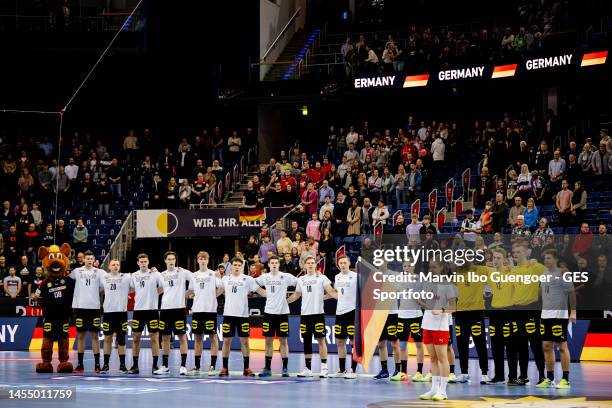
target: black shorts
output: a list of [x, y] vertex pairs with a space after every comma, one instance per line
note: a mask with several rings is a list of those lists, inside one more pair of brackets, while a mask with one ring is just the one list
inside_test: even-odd
[[452, 345], [453, 343], [453, 330], [454, 326], [453, 325], [449, 325], [449, 332], [448, 345]]
[[302, 315], [300, 323], [300, 333], [304, 339], [307, 336], [313, 336], [316, 338], [321, 338], [325, 337], [325, 319], [323, 314], [317, 314], [313, 315]]
[[263, 318], [263, 333], [264, 337], [288, 337], [289, 333], [289, 329], [288, 314], [282, 314], [280, 315], [264, 313]]
[[125, 335], [127, 331], [127, 325], [128, 317], [127, 312], [114, 312], [110, 313], [104, 313], [103, 318], [102, 329], [105, 336], [111, 335], [115, 333], [119, 336], [120, 335]]
[[515, 320], [516, 326], [513, 330], [514, 334], [530, 337], [540, 337], [541, 335], [540, 317], [532, 313], [526, 314], [521, 313], [521, 317]]
[[250, 325], [248, 317], [224, 316], [222, 328], [223, 328], [223, 338], [229, 338], [234, 337], [237, 332], [238, 337], [249, 337], [250, 333]]
[[78, 332], [99, 331], [101, 324], [101, 314], [99, 309], [74, 309], [75, 325]]
[[149, 333], [158, 333], [160, 328], [159, 323], [159, 310], [137, 310], [133, 312], [133, 317], [131, 322], [132, 332], [143, 332], [145, 325]]
[[422, 315], [421, 317], [411, 318], [406, 319], [398, 318], [397, 329], [397, 338], [401, 341], [408, 341], [411, 336], [414, 342], [422, 342], [422, 331], [421, 327], [422, 319]]
[[541, 319], [540, 324], [540, 330], [542, 337], [542, 341], [550, 341], [559, 343], [567, 341], [567, 333], [568, 319]]
[[478, 319], [466, 319], [456, 318], [454, 327], [455, 329], [455, 334], [457, 337], [466, 336], [478, 337], [479, 336], [486, 336], [485, 329], [485, 325], [484, 320]]
[[160, 310], [160, 314], [159, 329], [162, 335], [181, 335], [186, 333], [186, 313], [184, 308], [179, 308], [175, 309], [166, 309]]
[[380, 336], [379, 341], [387, 340], [390, 341], [395, 341], [397, 338], [397, 332], [398, 314], [389, 314], [386, 321], [382, 332]]
[[336, 316], [334, 327], [334, 332], [335, 338], [340, 339], [354, 338], [355, 330], [355, 310]]
[[217, 314], [215, 313], [197, 312], [192, 314], [191, 328], [193, 333], [198, 335], [203, 334], [211, 335], [216, 334], [217, 320]]
[[57, 340], [69, 337], [69, 330], [70, 326], [68, 318], [62, 319], [44, 318], [43, 323], [43, 337], [48, 339]]

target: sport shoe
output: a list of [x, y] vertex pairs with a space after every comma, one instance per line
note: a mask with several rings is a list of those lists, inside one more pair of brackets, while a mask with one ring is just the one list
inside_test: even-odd
[[104, 365], [100, 371], [99, 369], [99, 373], [103, 374], [107, 374], [110, 370], [108, 365]]
[[429, 373], [427, 373], [424, 377], [423, 381], [421, 382], [432, 382], [432, 375], [430, 371]]
[[547, 378], [545, 378], [537, 384], [536, 383], [536, 387], [541, 388], [553, 388], [555, 385], [553, 381]]
[[229, 372], [227, 368], [222, 368], [220, 372], [219, 373], [219, 377], [227, 377], [229, 376]]
[[127, 369], [125, 365], [120, 365], [119, 370], [122, 373], [127, 373], [128, 370]]
[[209, 377], [216, 376], [216, 371], [214, 366], [210, 366], [208, 373], [208, 375]]
[[486, 384], [491, 385], [503, 384], [505, 381], [505, 379], [503, 378], [493, 377], [493, 378], [486, 382]]
[[160, 368], [154, 371], [153, 372], [154, 375], [165, 375], [169, 374], [170, 370], [169, 368], [162, 365]]
[[[530, 382], [529, 378], [525, 377], [518, 378], [523, 382], [523, 385], [529, 385], [530, 383]], [[540, 382], [539, 380], [538, 382]]]
[[461, 374], [457, 377], [456, 378], [456, 382], [459, 383], [466, 383], [470, 381], [469, 376], [468, 374]]
[[255, 375], [251, 368], [245, 368], [243, 371], [243, 376], [248, 377], [254, 377]]
[[526, 385], [524, 381], [523, 380], [519, 378], [520, 379], [515, 379], [507, 380], [509, 381], [505, 384], [508, 386], [524, 386]]
[[94, 369], [94, 373], [100, 373], [101, 371], [100, 365], [98, 364], [96, 364]]
[[419, 372], [417, 372], [410, 377], [413, 383], [414, 382], [423, 382], [424, 378], [423, 374]]
[[260, 377], [270, 377], [272, 374], [270, 369], [265, 368], [261, 370], [261, 372], [257, 375]]
[[321, 369], [319, 377], [322, 378], [328, 378], [329, 376], [329, 371], [328, 366], [326, 363], [322, 363], [321, 365]]
[[344, 378], [347, 372], [345, 371], [339, 371], [335, 373], [330, 373], [328, 377], [331, 378]]
[[347, 371], [344, 376], [345, 379], [355, 379], [357, 378], [357, 374], [351, 370], [352, 371]]
[[378, 374], [373, 377], [375, 379], [384, 379], [389, 378], [389, 372], [386, 370], [381, 370]]
[[304, 368], [303, 371], [297, 374], [297, 377], [313, 377], [313, 374], [311, 370], [312, 369]]
[[136, 375], [140, 373], [139, 368], [134, 366], [130, 368], [127, 372], [127, 374], [134, 374]]
[[448, 377], [448, 383], [455, 383], [459, 381], [457, 381], [457, 377], [454, 373], [450, 373]]
[[391, 381], [407, 381], [408, 379], [408, 375], [407, 377], [406, 373], [400, 372], [395, 372], [390, 378]]
[[289, 372], [287, 368], [283, 368], [282, 371], [282, 377], [290, 377]]
[[183, 375], [183, 376], [187, 374], [187, 370], [185, 366], [181, 366], [179, 370], [179, 375]]
[[73, 371], [73, 373], [84, 373], [84, 367], [81, 365], [77, 365], [77, 366]]
[[436, 391], [432, 388], [427, 392], [423, 394], [419, 395], [419, 399], [424, 400], [431, 400], [434, 395], [436, 395]]
[[195, 368], [195, 367], [190, 370], [187, 371], [185, 375], [190, 376], [198, 376], [202, 374], [202, 372], [199, 368]]
[[440, 401], [447, 400], [448, 398], [446, 394], [446, 393], [437, 392], [434, 396], [431, 397], [431, 400], [434, 401]]
[[560, 389], [569, 389], [570, 387], [570, 383], [569, 381], [565, 379], [561, 379], [558, 384], [556, 384], [555, 388]]
[[487, 384], [490, 380], [488, 376], [489, 375], [484, 374], [482, 376], [481, 374], [480, 384]]

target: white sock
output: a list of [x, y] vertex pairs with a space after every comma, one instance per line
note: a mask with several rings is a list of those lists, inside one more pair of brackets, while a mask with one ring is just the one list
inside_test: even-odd
[[432, 376], [432, 386], [431, 390], [434, 395], [439, 389], [440, 385], [440, 381], [441, 377], [437, 376]]
[[446, 394], [446, 389], [448, 381], [448, 377], [439, 377], [439, 386], [438, 391], [443, 394]]

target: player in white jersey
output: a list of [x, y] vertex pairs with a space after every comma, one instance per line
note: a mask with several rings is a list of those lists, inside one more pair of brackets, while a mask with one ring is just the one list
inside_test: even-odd
[[181, 362], [179, 372], [180, 375], [187, 375], [186, 362], [188, 347], [186, 333], [186, 297], [194, 292], [192, 289], [187, 290], [187, 284], [189, 284], [189, 288], [194, 288], [194, 283], [191, 271], [176, 266], [176, 254], [170, 250], [164, 254], [164, 259], [166, 266], [166, 270], [161, 273], [161, 281], [163, 294], [161, 303], [159, 328], [162, 335], [162, 365], [152, 374], [159, 375], [168, 374], [170, 370], [168, 364], [171, 338], [173, 334], [178, 336], [180, 345]]
[[[420, 399], [438, 401], [447, 400], [446, 387], [450, 370], [448, 357], [449, 329], [449, 314], [456, 310], [457, 295], [458, 291], [456, 286], [452, 284], [433, 283], [427, 282], [422, 285], [423, 292], [434, 294], [433, 299], [419, 302], [425, 309], [422, 322], [423, 342], [426, 346], [431, 359], [432, 381], [432, 387], [428, 392], [419, 396]], [[443, 262], [434, 261], [429, 263], [429, 271], [434, 275], [444, 275], [448, 273], [446, 266]]]
[[[571, 358], [567, 342], [567, 332], [568, 322], [576, 322], [576, 296], [573, 283], [563, 280], [563, 272], [558, 265], [558, 256], [556, 251], [551, 249], [544, 252], [544, 257], [543, 261], [546, 268], [544, 275], [548, 278], [540, 286], [542, 303], [541, 320], [541, 327], [545, 357], [546, 373], [546, 378], [536, 385], [537, 387], [566, 389], [570, 388], [569, 375]], [[554, 378], [555, 361], [554, 344], [559, 350], [563, 378], [555, 385]]]
[[334, 283], [334, 287], [337, 292], [338, 296], [336, 311], [336, 317], [334, 325], [334, 334], [338, 350], [339, 370], [334, 376], [339, 378], [352, 379], [356, 379], [356, 373], [357, 361], [352, 360], [350, 372], [346, 370], [347, 345], [347, 339], [354, 340], [355, 328], [355, 313], [357, 297], [357, 290], [358, 276], [356, 272], [350, 271], [350, 259], [346, 256], [341, 256], [338, 260], [338, 265], [340, 272], [335, 276]]
[[132, 367], [128, 370], [128, 374], [139, 374], [139, 364], [140, 341], [144, 328], [146, 327], [150, 337], [152, 357], [152, 371], [158, 370], [159, 340], [159, 314], [158, 307], [162, 284], [161, 281], [161, 274], [157, 271], [149, 269], [149, 260], [146, 254], [142, 253], [137, 256], [139, 270], [131, 274], [131, 287], [134, 291], [134, 309], [131, 323], [133, 340], [132, 347], [132, 353], [133, 363]]
[[91, 338], [95, 364], [95, 372], [100, 373], [99, 355], [100, 351], [99, 339], [100, 323], [101, 323], [100, 312], [101, 307], [100, 300], [100, 278], [106, 271], [93, 267], [95, 259], [91, 251], [84, 252], [84, 266], [75, 269], [70, 273], [70, 277], [75, 280], [75, 290], [72, 305], [75, 317], [75, 324], [77, 332], [78, 364], [73, 372], [78, 373], [84, 373], [83, 359], [85, 350], [85, 336], [88, 331]]
[[266, 302], [263, 319], [263, 334], [265, 337], [265, 368], [259, 373], [259, 377], [267, 377], [271, 376], [271, 363], [273, 355], [273, 340], [276, 335], [279, 339], [281, 356], [283, 365], [282, 372], [282, 377], [288, 377], [288, 343], [287, 338], [289, 334], [289, 323], [288, 319], [289, 311], [289, 307], [287, 301], [287, 288], [297, 286], [297, 279], [291, 274], [279, 271], [280, 263], [278, 256], [271, 256], [268, 260], [269, 273], [262, 274], [260, 277], [256, 278], [256, 282], [266, 290]]
[[216, 373], [215, 370], [219, 347], [219, 342], [217, 334], [217, 283], [221, 278], [219, 273], [208, 268], [209, 254], [203, 250], [197, 253], [197, 260], [199, 267], [197, 271], [193, 273], [193, 279], [194, 285], [192, 289], [194, 293], [192, 307], [192, 317], [191, 326], [192, 332], [195, 336], [194, 354], [195, 364], [193, 369], [188, 372], [189, 375], [200, 375], [201, 356], [203, 349], [204, 335], [209, 336], [211, 361], [209, 367], [208, 375], [213, 377]]
[[103, 319], [102, 328], [104, 335], [104, 362], [101, 373], [107, 373], [109, 370], [109, 364], [111, 353], [113, 334], [115, 334], [118, 347], [120, 366], [119, 370], [122, 372], [128, 372], [125, 363], [125, 349], [128, 320], [127, 310], [128, 296], [131, 284], [131, 276], [127, 274], [120, 274], [120, 261], [116, 259], [112, 259], [109, 264], [109, 272], [101, 276], [100, 286], [104, 296], [103, 308], [104, 312]]
[[267, 292], [259, 286], [253, 277], [244, 274], [244, 260], [239, 257], [234, 257], [231, 262], [231, 269], [230, 274], [223, 277], [219, 285], [220, 291], [225, 293], [225, 300], [223, 316], [223, 342], [222, 351], [223, 367], [219, 375], [226, 378], [229, 374], [228, 368], [231, 343], [233, 338], [237, 334], [240, 340], [244, 363], [243, 370], [243, 375], [250, 377], [255, 376], [249, 366], [250, 350], [248, 340], [250, 333], [248, 297], [249, 293], [256, 292], [265, 298]]
[[[427, 377], [423, 375], [424, 350], [423, 349], [421, 324], [423, 314], [420, 306], [416, 300], [408, 298], [400, 298], [398, 314], [397, 335], [400, 345], [401, 364], [399, 378], [400, 381], [407, 381], [408, 340], [411, 336], [417, 349], [416, 359], [417, 363], [417, 372], [410, 378], [415, 382], [422, 382], [427, 381]], [[414, 276], [416, 281], [415, 268], [412, 262], [403, 262], [403, 273]], [[412, 289], [414, 293], [420, 290], [418, 283], [405, 283], [401, 289]], [[400, 342], [404, 342], [404, 348]]]
[[337, 292], [332, 286], [330, 280], [324, 275], [317, 272], [316, 267], [316, 261], [314, 257], [307, 257], [304, 262], [306, 274], [298, 278], [298, 282], [294, 294], [289, 297], [288, 304], [302, 297], [300, 330], [303, 340], [304, 346], [305, 368], [297, 377], [313, 377], [311, 366], [312, 354], [312, 340], [313, 334], [319, 345], [319, 353], [321, 361], [321, 367], [320, 378], [327, 378], [329, 374], [327, 363], [327, 347], [325, 339], [325, 329], [324, 306], [325, 293], [336, 299], [338, 298]]

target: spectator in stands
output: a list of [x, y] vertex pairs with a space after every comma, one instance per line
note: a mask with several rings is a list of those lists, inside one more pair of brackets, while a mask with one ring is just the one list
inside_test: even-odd
[[536, 204], [533, 198], [529, 198], [527, 201], [527, 205], [525, 210], [523, 214], [524, 218], [524, 224], [532, 233], [536, 228], [539, 217], [539, 211], [535, 204]]
[[481, 232], [485, 234], [491, 234], [493, 231], [493, 218], [492, 205], [491, 201], [486, 201], [484, 210], [481, 214], [479, 218], [479, 223], [481, 228]]
[[420, 237], [420, 233], [422, 225], [418, 219], [418, 214], [412, 212], [411, 217], [411, 223], [405, 227], [405, 231], [407, 238], [407, 242], [420, 242], [421, 238]]
[[51, 184], [52, 186], [52, 190], [54, 194], [58, 194], [61, 201], [66, 201], [69, 195], [69, 191], [70, 185], [69, 179], [65, 172], [65, 169], [63, 165], [58, 165], [58, 172], [53, 176]]
[[291, 240], [288, 236], [287, 231], [281, 228], [280, 233], [280, 238], [277, 240], [276, 245], [278, 255], [281, 256], [288, 253], [290, 254], [291, 250], [292, 241]]
[[508, 173], [508, 179], [506, 189], [505, 198], [509, 204], [514, 201], [514, 197], [518, 194], [518, 176], [515, 170], [511, 169]]
[[476, 240], [481, 231], [481, 227], [478, 221], [476, 221], [474, 217], [473, 210], [469, 209], [465, 211], [466, 218], [462, 222], [460, 231], [463, 235], [463, 239], [465, 243], [468, 248], [473, 248]]
[[592, 156], [591, 165], [593, 170], [593, 174], [603, 179], [605, 177], [612, 174], [612, 154], [607, 148], [607, 144], [604, 140], [599, 143], [599, 148]]
[[4, 292], [6, 296], [12, 299], [16, 299], [21, 291], [22, 287], [22, 283], [20, 278], [16, 274], [16, 269], [13, 265], [8, 268], [8, 276], [4, 277], [3, 282], [3, 286]]
[[192, 171], [194, 158], [192, 153], [190, 152], [187, 144], [181, 144], [179, 147], [179, 152], [177, 158], [176, 168], [177, 168], [176, 174], [180, 181], [181, 180], [190, 177]]
[[594, 238], [592, 247], [595, 254], [598, 255], [605, 255], [609, 254], [612, 250], [612, 237], [608, 234], [607, 227], [604, 223], [600, 223], [598, 227], [598, 234]]
[[527, 236], [531, 234], [529, 228], [525, 225], [524, 220], [525, 220], [525, 216], [521, 214], [517, 218], [516, 223], [513, 228], [511, 233], [513, 238], [516, 238], [522, 236]]
[[88, 230], [86, 227], [82, 218], [78, 218], [76, 227], [73, 230], [72, 236], [73, 240], [73, 245], [76, 252], [83, 252], [87, 250]]
[[523, 215], [524, 212], [526, 208], [522, 204], [522, 199], [520, 196], [516, 196], [514, 200], [515, 205], [510, 209], [508, 220], [508, 224], [512, 227], [516, 226], [517, 220], [519, 215]]
[[377, 207], [374, 210], [372, 216], [373, 221], [375, 226], [379, 221], [384, 227], [387, 223], [387, 221], [390, 215], [388, 210], [386, 206], [385, 205], [384, 201], [380, 200], [379, 199]]
[[116, 158], [114, 158], [106, 172], [109, 182], [109, 186], [114, 200], [119, 200], [122, 196], [122, 189], [121, 191], [122, 183], [123, 169], [119, 166]]
[[422, 177], [421, 173], [418, 169], [416, 163], [410, 163], [410, 172], [406, 179], [406, 183], [408, 195], [410, 202], [414, 202], [419, 196], [421, 192]]
[[34, 265], [37, 260], [37, 251], [40, 245], [40, 235], [34, 223], [30, 223], [28, 230], [24, 233], [23, 242], [22, 254], [29, 260], [30, 264]]
[[532, 189], [531, 182], [532, 175], [529, 171], [528, 164], [521, 164], [521, 171], [516, 181], [517, 187], [518, 192], [516, 193], [525, 203], [529, 197], [530, 198]]
[[307, 238], [312, 238], [316, 241], [319, 241], [320, 237], [320, 228], [321, 222], [319, 221], [317, 212], [315, 212], [311, 214], [311, 219], [308, 221], [305, 232]]
[[[319, 204], [322, 205], [327, 202], [330, 202], [335, 200], [335, 193], [333, 189], [329, 185], [329, 184], [328, 180], [323, 180], [318, 195]], [[327, 201], [326, 198], [330, 198]]]
[[553, 159], [549, 161], [548, 169], [548, 173], [553, 193], [559, 190], [560, 181], [565, 175], [566, 167], [566, 163], [564, 159], [560, 157], [560, 151], [556, 150], [553, 154]]
[[561, 227], [566, 228], [571, 225], [571, 208], [573, 193], [569, 188], [569, 184], [567, 180], [563, 180], [561, 184], [562, 190], [557, 193], [556, 198], [556, 207], [559, 214], [559, 223]]
[[239, 135], [237, 130], [233, 130], [232, 134], [228, 139], [228, 152], [230, 163], [234, 163], [238, 162], [240, 158], [240, 154], [242, 146], [242, 140]]
[[258, 253], [259, 257], [260, 258], [262, 263], [267, 264], [269, 254], [271, 253], [275, 255], [277, 254], [275, 245], [271, 242], [270, 237], [266, 235], [266, 236], [263, 237], [262, 242], [260, 245]]
[[581, 180], [583, 176], [582, 168], [579, 164], [577, 160], [577, 155], [573, 153], [568, 154], [568, 159], [566, 172], [568, 181], [570, 185], [574, 184], [577, 180]]
[[379, 60], [378, 56], [376, 54], [373, 49], [372, 49], [367, 45], [366, 44], [365, 49], [367, 56], [364, 60], [365, 67], [365, 71], [369, 73], [374, 73], [378, 70]]
[[105, 216], [109, 215], [110, 209], [111, 194], [111, 190], [107, 183], [107, 179], [103, 179], [99, 181], [96, 192], [98, 207], [98, 215]]
[[301, 196], [301, 204], [303, 208], [303, 211], [309, 219], [312, 214], [317, 212], [318, 204], [318, 194], [314, 187], [314, 183], [309, 182], [306, 189]]
[[585, 176], [589, 176], [589, 175], [593, 174], [593, 157], [592, 148], [590, 144], [586, 143], [583, 147], [583, 149], [578, 158], [578, 162]]
[[530, 180], [531, 189], [530, 193], [533, 198], [537, 204], [544, 204], [548, 200], [547, 191], [547, 182], [537, 171], [533, 171], [531, 175], [531, 182]]
[[72, 241], [72, 237], [70, 235], [67, 227], [66, 227], [64, 219], [58, 218], [57, 223], [55, 230], [55, 234], [56, 242], [60, 245], [63, 243], [69, 243]]
[[582, 185], [582, 181], [579, 180], [574, 183], [575, 188], [572, 193], [571, 204], [571, 213], [573, 218], [572, 223], [577, 226], [583, 222], [584, 218], [584, 214], [587, 207], [587, 192], [583, 189]]
[[514, 36], [510, 27], [509, 27], [505, 29], [505, 32], [501, 41], [501, 49], [507, 52], [513, 50], [514, 42]]
[[398, 172], [395, 177], [395, 183], [393, 187], [396, 193], [396, 203], [398, 206], [406, 203], [406, 194], [408, 182], [408, 175], [406, 174], [404, 166], [401, 163], [398, 167]]
[[336, 239], [345, 237], [347, 233], [347, 223], [348, 205], [345, 201], [345, 194], [341, 191], [338, 192], [336, 202], [333, 209], [332, 218], [335, 222], [332, 228], [332, 234]]
[[192, 190], [188, 179], [184, 178], [179, 188], [179, 203], [181, 208], [189, 208], [189, 205], [191, 201]]
[[34, 185], [34, 180], [32, 176], [29, 172], [28, 168], [22, 168], [20, 176], [18, 180], [18, 189], [20, 197], [30, 198], [32, 196], [32, 192]]
[[357, 236], [361, 235], [361, 208], [356, 197], [351, 200], [351, 207], [348, 209], [347, 218], [346, 220], [348, 225], [347, 236]]
[[445, 158], [445, 144], [439, 132], [431, 146], [432, 164], [432, 171], [434, 175], [434, 180], [439, 180], [443, 175], [444, 166]]
[[213, 131], [211, 138], [212, 160], [217, 160], [220, 162], [224, 162], [223, 157], [225, 145], [225, 141], [223, 136], [221, 133], [220, 127], [216, 126]]

